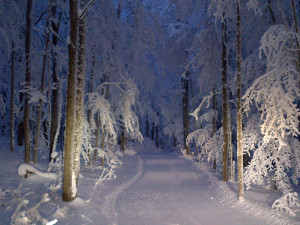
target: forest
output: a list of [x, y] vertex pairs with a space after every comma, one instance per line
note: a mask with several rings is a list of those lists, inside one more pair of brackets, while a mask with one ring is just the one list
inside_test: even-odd
[[39, 0], [0, 0], [0, 116], [0, 224], [151, 224], [300, 224], [300, 85], [300, 1], [294, 0]]

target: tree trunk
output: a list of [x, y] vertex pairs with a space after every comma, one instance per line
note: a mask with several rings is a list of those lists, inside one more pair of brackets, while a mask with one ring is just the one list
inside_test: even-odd
[[[102, 133], [102, 137], [101, 148], [104, 152], [105, 144], [105, 131], [103, 126]], [[101, 166], [104, 166], [104, 157], [102, 157], [101, 160]]]
[[182, 78], [182, 82], [183, 100], [182, 98], [183, 106], [183, 120], [184, 138], [184, 149], [186, 150], [186, 154], [188, 155], [190, 154], [189, 145], [186, 141], [189, 131], [189, 120], [188, 107], [188, 103], [189, 85], [189, 71], [187, 71], [185, 77]]
[[273, 25], [274, 24], [276, 24], [276, 17], [275, 19], [274, 13], [271, 6], [271, 1], [273, 0], [268, 0], [268, 7], [271, 17]]
[[24, 133], [24, 122], [20, 122], [22, 123], [18, 124], [17, 140], [17, 142], [18, 146], [22, 146], [23, 145]]
[[149, 122], [148, 115], [147, 113], [146, 124], [146, 137], [149, 137]]
[[[82, 145], [83, 118], [84, 114], [84, 94], [85, 80], [86, 58], [86, 42], [85, 38], [86, 32], [86, 13], [79, 21], [79, 34], [78, 57], [78, 64], [77, 79], [76, 102], [76, 116], [75, 123], [74, 146], [74, 170], [76, 178], [76, 183], [78, 187], [78, 180], [80, 168], [80, 157]], [[82, 0], [80, 6], [82, 10], [86, 6], [86, 1]]]
[[[293, 15], [294, 23], [295, 27], [295, 31], [298, 35], [299, 32], [297, 16], [297, 14], [294, 0], [291, 0]], [[300, 46], [299, 41], [300, 40], [296, 39], [296, 46], [298, 50], [297, 51], [298, 60], [297, 61], [297, 70], [299, 74], [300, 72]], [[298, 124], [298, 128], [300, 131], [300, 117], [298, 117], [299, 122]], [[299, 85], [298, 87], [300, 88], [300, 77], [298, 80], [298, 85]], [[298, 107], [300, 104], [300, 100], [298, 100]], [[300, 135], [298, 135], [298, 139], [300, 142]], [[299, 0], [299, 4], [300, 6], [300, 2]]]
[[[52, 80], [55, 87], [52, 92], [52, 105], [51, 116], [50, 137], [50, 144], [49, 159], [51, 162], [51, 155], [53, 151], [55, 151], [56, 147], [54, 143], [54, 140], [57, 132], [59, 132], [58, 129], [58, 116], [59, 112], [58, 107], [58, 95], [59, 97], [58, 90], [58, 81], [59, 83], [58, 76], [57, 55], [55, 46], [56, 47], [58, 43], [58, 37], [57, 35], [59, 31], [59, 26], [61, 14], [60, 12], [60, 16], [58, 18], [58, 22], [52, 21], [51, 25], [54, 32], [52, 36], [52, 43], [54, 48], [53, 55], [53, 64], [52, 68], [53, 72], [53, 76]], [[57, 6], [53, 4], [52, 11], [52, 17], [56, 19], [56, 14]]]
[[[95, 62], [95, 53], [93, 50], [92, 64], [91, 73], [91, 77], [89, 83], [88, 82], [89, 88], [89, 92], [92, 93], [93, 91], [94, 72]], [[91, 128], [92, 117], [92, 113], [91, 109], [88, 109], [87, 115], [88, 113], [88, 119], [89, 127]], [[91, 165], [91, 153], [89, 150], [88, 155], [89, 161], [89, 165]], [[94, 157], [95, 161], [97, 157], [97, 153], [95, 149], [94, 151]]]
[[239, 200], [243, 200], [244, 199], [244, 195], [243, 174], [243, 156], [242, 135], [242, 111], [241, 90], [242, 86], [241, 81], [241, 24], [240, 7], [240, 3], [238, 0], [237, 5], [237, 18], [236, 31], [237, 53], [236, 55], [237, 59], [236, 61], [237, 65], [237, 150], [238, 172], [238, 192]]
[[[105, 125], [103, 125], [102, 130], [102, 140], [101, 147], [104, 152], [105, 146], [106, 133], [106, 129]], [[108, 100], [109, 98], [110, 85], [108, 85], [107, 84], [106, 89], [105, 99]], [[101, 166], [104, 166], [104, 157], [102, 157], [101, 160]], [[106, 79], [109, 80], [109, 77]]]
[[227, 93], [227, 50], [226, 43], [227, 39], [226, 34], [227, 30], [225, 22], [222, 22], [222, 103], [223, 123], [223, 181], [228, 181], [228, 134], [227, 127], [228, 129], [227, 118], [227, 100], [228, 102]]
[[70, 6], [70, 41], [68, 46], [69, 60], [68, 65], [69, 69], [68, 80], [67, 99], [66, 118], [66, 131], [65, 135], [64, 158], [63, 186], [63, 190], [62, 197], [63, 201], [70, 201], [74, 200], [77, 196], [77, 192], [76, 177], [73, 165], [74, 165], [74, 143], [75, 121], [76, 109], [75, 111], [76, 101], [76, 91], [77, 69], [77, 57], [78, 17], [78, 0], [69, 0]]
[[125, 134], [124, 127], [120, 128], [122, 129], [121, 134], [121, 150], [124, 151], [125, 151]]
[[228, 143], [229, 161], [229, 179], [234, 179], [233, 174], [234, 174], [233, 159], [232, 139], [231, 122], [231, 112], [229, 100], [227, 102], [227, 122], [228, 126], [227, 130], [228, 134]]
[[[25, 48], [26, 68], [26, 81], [25, 88], [28, 92], [30, 87], [31, 73], [31, 58], [30, 54], [31, 41], [32, 13], [32, 0], [28, 0], [27, 3], [27, 12], [26, 33], [26, 41]], [[31, 148], [30, 127], [30, 106], [29, 102], [30, 98], [29, 93], [25, 93], [25, 98], [24, 119], [24, 129], [25, 149], [24, 160], [26, 163], [30, 163]]]
[[[45, 49], [43, 58], [42, 69], [41, 86], [41, 90], [42, 94], [44, 90], [45, 76], [47, 59], [47, 53], [49, 46], [49, 37], [50, 39], [49, 25], [50, 15], [48, 15], [47, 23], [46, 28], [45, 47]], [[36, 164], [37, 162], [37, 156], [39, 141], [39, 137], [41, 124], [42, 114], [42, 100], [39, 100], [38, 107], [37, 117], [37, 121], [35, 137], [34, 151], [33, 158], [33, 163]]]
[[152, 126], [151, 136], [152, 142], [154, 139], [154, 132], [155, 126], [153, 121]]
[[[92, 64], [91, 73], [91, 77], [89, 83], [89, 92], [92, 93], [93, 91], [94, 74], [95, 66], [95, 53], [93, 50]], [[88, 123], [91, 124], [92, 118], [92, 113], [90, 109], [88, 111]]]
[[173, 147], [176, 148], [177, 144], [177, 139], [174, 135], [173, 142]]
[[[294, 0], [291, 0], [293, 15], [295, 30], [295, 31], [298, 35], [299, 32], [298, 23], [296, 9]], [[298, 50], [297, 49], [298, 60], [297, 65], [298, 73], [300, 70], [300, 46], [298, 38], [296, 41], [296, 46]], [[300, 80], [298, 81], [300, 82]], [[300, 83], [299, 84], [300, 87]]]
[[[216, 91], [217, 90], [213, 89], [213, 95], [212, 104], [214, 112], [215, 112], [216, 108]], [[216, 132], [216, 118], [217, 117], [213, 116], [212, 121], [212, 126], [213, 124], [212, 131], [212, 137]], [[214, 159], [213, 164], [213, 169], [217, 170], [216, 169], [216, 159]]]
[[15, 50], [14, 41], [12, 41], [12, 45], [11, 62], [11, 91], [10, 108], [10, 151], [13, 152], [14, 150], [14, 102], [15, 80]]
[[[96, 118], [96, 135], [95, 133], [96, 137], [95, 145], [98, 149], [100, 142], [100, 134], [101, 122], [100, 117], [97, 113]], [[98, 160], [97, 159], [98, 152], [95, 148], [94, 155], [94, 161]]]
[[159, 141], [158, 132], [159, 134], [158, 126], [156, 126], [156, 147], [158, 150], [159, 146]]

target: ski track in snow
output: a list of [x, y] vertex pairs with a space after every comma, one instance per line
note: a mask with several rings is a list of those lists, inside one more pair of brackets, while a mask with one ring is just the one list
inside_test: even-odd
[[[192, 162], [174, 154], [156, 153], [152, 154], [146, 153], [135, 156], [138, 161], [137, 165], [132, 165], [130, 169], [134, 169], [134, 175], [130, 180], [125, 180], [115, 187], [106, 195], [103, 203], [101, 212], [106, 219], [104, 224], [121, 225], [177, 225], [198, 225], [221, 224], [249, 225], [266, 224], [278, 225], [289, 224], [298, 224], [277, 212], [273, 212], [269, 209], [250, 203], [246, 200], [242, 203], [238, 203], [236, 193], [231, 190], [226, 183], [220, 181], [210, 168], [205, 164], [195, 167]], [[121, 169], [125, 175], [128, 167], [125, 165]]]
[[116, 200], [120, 194], [124, 191], [134, 183], [140, 178], [143, 172], [143, 162], [139, 157], [138, 160], [137, 172], [134, 177], [130, 179], [124, 183], [120, 186], [116, 187], [106, 198], [104, 202], [103, 207], [101, 211], [104, 216], [109, 220], [112, 225], [118, 224], [117, 219], [118, 214], [115, 209], [116, 209]]

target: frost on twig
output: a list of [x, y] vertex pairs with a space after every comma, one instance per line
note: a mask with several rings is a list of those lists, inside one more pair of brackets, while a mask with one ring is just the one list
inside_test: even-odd
[[38, 222], [40, 222], [42, 224], [47, 224], [49, 221], [45, 218], [44, 218], [39, 214], [38, 209], [42, 204], [49, 201], [48, 195], [46, 192], [43, 197], [41, 201], [31, 208], [27, 210], [27, 206], [29, 202], [27, 199], [21, 199], [21, 200], [17, 206], [16, 209], [11, 217], [11, 224], [16, 225], [20, 225], [35, 224]]
[[98, 184], [102, 183], [104, 180], [108, 180], [115, 179], [116, 177], [115, 171], [114, 169], [118, 167], [122, 163], [116, 156], [113, 152], [107, 149], [104, 152], [102, 149], [98, 149], [98, 153], [99, 157], [104, 157], [107, 165], [107, 167], [101, 167], [102, 169], [101, 173], [94, 186], [94, 190], [96, 188]]
[[295, 192], [291, 193], [289, 193], [285, 194], [274, 202], [272, 206], [272, 208], [278, 211], [286, 212], [287, 213], [293, 216], [296, 216], [295, 212], [290, 208], [293, 207], [298, 207], [300, 206], [298, 198], [298, 194]]
[[[255, 123], [257, 128], [245, 129], [246, 136], [254, 141], [256, 140], [255, 145], [245, 142], [246, 151], [253, 150], [253, 157], [245, 173], [245, 183], [249, 188], [251, 183], [262, 185], [265, 181], [265, 177], [272, 176], [272, 180], [274, 180], [278, 189], [284, 193], [291, 192], [290, 179], [296, 183], [299, 176], [299, 168], [295, 165], [299, 164], [299, 155], [296, 154], [299, 142], [296, 138], [300, 133], [298, 125], [300, 113], [299, 107], [296, 103], [300, 95], [298, 84], [299, 72], [297, 71], [296, 58], [294, 52], [296, 50], [294, 44], [295, 40], [300, 40], [300, 35], [292, 31], [288, 28], [282, 25], [273, 25], [264, 34], [261, 39], [261, 44], [259, 48], [259, 56], [266, 58], [266, 72], [261, 76], [257, 78], [247, 90], [243, 98], [243, 108], [246, 113], [251, 111], [253, 103], [260, 113], [260, 117], [259, 121]], [[288, 175], [288, 171], [292, 171], [292, 178]], [[296, 170], [291, 170], [294, 166]]]

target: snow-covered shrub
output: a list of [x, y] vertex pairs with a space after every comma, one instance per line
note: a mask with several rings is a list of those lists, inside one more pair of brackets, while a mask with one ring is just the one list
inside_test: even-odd
[[14, 212], [11, 217], [11, 224], [16, 225], [23, 225], [40, 223], [44, 225], [48, 223], [49, 221], [45, 218], [44, 218], [39, 214], [38, 209], [42, 204], [49, 201], [48, 195], [46, 192], [41, 200], [41, 201], [34, 206], [27, 210], [27, 206], [29, 202], [27, 199], [21, 199]]
[[210, 162], [216, 160], [216, 163], [219, 164], [222, 162], [223, 141], [223, 127], [222, 127], [208, 140], [203, 149], [203, 154], [207, 155], [207, 160]]
[[115, 116], [111, 110], [111, 106], [108, 100], [103, 97], [105, 96], [100, 95], [98, 92], [88, 93], [88, 100], [86, 104], [86, 108], [90, 110], [91, 110], [91, 117], [93, 118], [97, 116], [99, 117], [101, 121], [101, 125], [102, 129], [105, 128], [107, 135], [115, 139], [117, 138], [116, 130], [115, 126], [116, 126]]
[[295, 212], [290, 208], [293, 207], [298, 207], [300, 206], [298, 198], [298, 194], [295, 192], [291, 193], [289, 193], [285, 194], [274, 202], [272, 206], [272, 208], [277, 210], [278, 211], [286, 212], [287, 213], [293, 216], [296, 216]]
[[51, 161], [48, 166], [48, 172], [52, 172], [50, 171], [56, 172], [56, 178], [55, 183], [52, 184], [48, 187], [50, 191], [50, 197], [55, 201], [57, 201], [61, 199], [61, 197], [59, 193], [56, 193], [61, 189], [62, 185], [62, 178], [63, 172], [62, 174], [63, 166], [62, 152], [59, 153], [55, 151], [53, 151], [51, 155]]
[[47, 102], [47, 99], [45, 95], [39, 91], [38, 92], [37, 88], [33, 87], [28, 87], [24, 85], [26, 84], [22, 84], [24, 87], [24, 89], [19, 91], [22, 93], [30, 95], [29, 96], [29, 101], [30, 105], [32, 103], [38, 103], [40, 99], [41, 100], [44, 102]]
[[218, 112], [215, 110], [210, 110], [199, 117], [198, 114], [202, 105], [203, 105], [207, 100], [208, 104], [212, 96], [211, 95], [204, 98], [204, 99], [196, 110], [192, 114], [201, 124], [208, 123], [204, 128], [198, 129], [190, 133], [187, 138], [187, 142], [190, 143], [195, 142], [198, 147], [200, 148], [200, 152], [198, 156], [197, 160], [206, 160], [210, 162], [216, 161], [218, 163], [222, 161], [222, 155], [223, 135], [223, 131], [222, 127], [215, 133], [213, 135], [213, 126], [211, 123], [212, 119], [217, 117]]
[[100, 149], [98, 149], [98, 156], [104, 158], [106, 163], [106, 167], [102, 167], [101, 165], [100, 169], [102, 170], [101, 173], [94, 186], [94, 190], [97, 186], [97, 185], [101, 183], [105, 180], [109, 180], [114, 179], [116, 178], [115, 169], [121, 165], [122, 163], [118, 158], [110, 149], [106, 148], [104, 152]]
[[[296, 103], [300, 95], [299, 87], [297, 86], [299, 77], [299, 72], [297, 71], [295, 54], [292, 46], [296, 39], [300, 40], [300, 35], [290, 30], [286, 27], [282, 25], [276, 25], [269, 28], [261, 38], [260, 57], [265, 56], [267, 61], [267, 68], [265, 74], [255, 80], [252, 85], [248, 89], [243, 97], [244, 101], [244, 110], [249, 113], [252, 104], [255, 105], [260, 113], [260, 118], [262, 122], [260, 125], [260, 130], [262, 137], [262, 142], [259, 137], [256, 143], [257, 150], [254, 146], [247, 145], [254, 150], [253, 158], [245, 174], [245, 181], [248, 188], [251, 183], [262, 184], [264, 176], [271, 176], [279, 190], [287, 193], [291, 191], [290, 178], [287, 173], [296, 165], [299, 164], [299, 158], [293, 156], [297, 149], [292, 149], [299, 144], [290, 145], [291, 142], [297, 142], [296, 138], [300, 133], [298, 125], [299, 121], [300, 112]], [[293, 181], [297, 180], [299, 176], [299, 169], [294, 170]], [[248, 137], [257, 138], [254, 135]]]
[[126, 83], [125, 84], [125, 88], [123, 91], [121, 99], [120, 98], [119, 110], [118, 114], [119, 114], [126, 133], [130, 139], [133, 139], [139, 141], [143, 141], [143, 137], [139, 129], [139, 121], [137, 116], [133, 108], [139, 95], [139, 91], [137, 87], [137, 86], [132, 79], [128, 79]]

